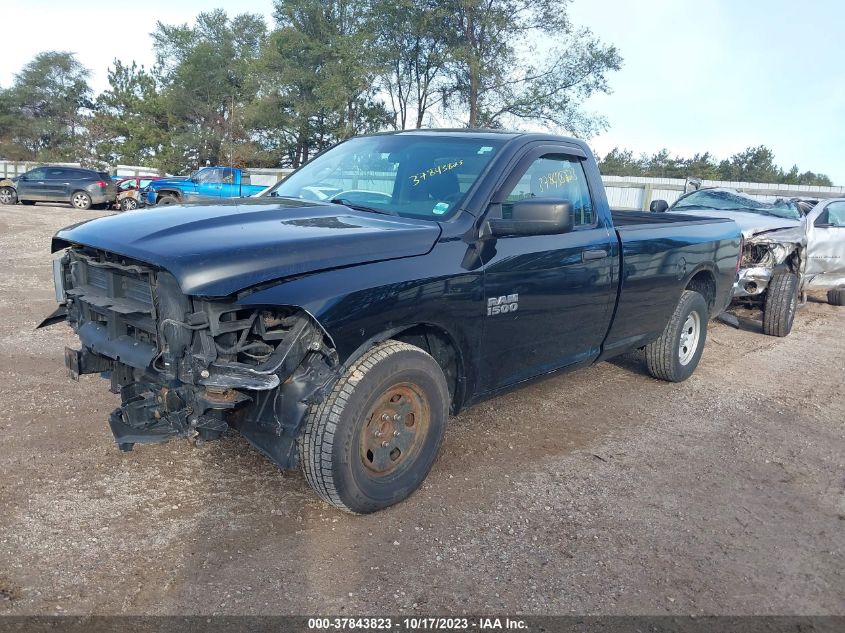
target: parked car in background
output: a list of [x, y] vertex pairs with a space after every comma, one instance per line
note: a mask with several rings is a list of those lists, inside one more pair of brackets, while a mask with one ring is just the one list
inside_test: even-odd
[[37, 202], [67, 202], [77, 209], [84, 210], [94, 206], [109, 205], [115, 201], [117, 196], [117, 187], [108, 173], [81, 168], [48, 165], [31, 170], [17, 177], [0, 188], [0, 199], [5, 205], [18, 201], [25, 205]]
[[835, 289], [845, 283], [845, 229], [836, 224], [845, 216], [842, 200], [829, 200], [815, 205], [802, 199], [782, 199], [766, 202], [732, 189], [722, 188], [708, 188], [686, 193], [670, 206], [663, 199], [652, 202], [651, 211], [732, 219], [741, 227], [744, 241], [739, 273], [733, 292], [735, 300], [759, 305], [763, 311], [763, 333], [774, 336], [787, 336], [791, 330], [799, 296], [811, 287], [832, 288], [829, 298], [833, 304], [840, 295]]
[[[361, 137], [345, 141], [303, 166], [264, 196], [157, 213], [120, 214], [69, 227], [53, 238], [55, 291], [61, 307], [41, 325], [67, 320], [80, 337], [82, 350], [65, 350], [65, 362], [72, 376], [102, 372], [122, 399], [109, 422], [120, 449], [181, 437], [219, 438], [230, 425], [236, 429], [281, 468], [303, 467], [307, 481], [324, 500], [349, 512], [372, 512], [403, 500], [422, 483], [439, 451], [449, 413], [554, 372], [572, 370], [642, 347], [650, 374], [665, 381], [682, 382], [694, 372], [704, 348], [709, 320], [729, 304], [740, 251], [740, 230], [731, 220], [642, 213], [611, 213], [596, 163], [586, 143], [554, 135], [432, 130]], [[328, 200], [314, 200], [314, 189], [337, 192]]]
[[260, 192], [267, 187], [263, 185], [251, 185], [249, 174], [244, 174], [240, 169], [228, 167], [207, 167], [194, 172], [190, 177], [174, 177], [155, 180], [143, 189], [144, 202], [150, 206], [179, 204], [188, 202], [211, 201], [215, 199], [248, 197]]
[[17, 203], [17, 193], [16, 189], [17, 185], [17, 177], [7, 178], [0, 179], [0, 204], [6, 205], [15, 204]]
[[132, 177], [122, 178], [117, 181], [118, 194], [115, 204], [115, 208], [124, 211], [134, 210], [140, 206], [144, 206], [143, 196], [140, 192], [152, 182], [161, 178], [155, 176], [143, 176], [141, 177]]

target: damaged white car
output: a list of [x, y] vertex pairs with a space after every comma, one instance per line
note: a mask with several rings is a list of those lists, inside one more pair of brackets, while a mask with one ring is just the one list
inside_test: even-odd
[[823, 200], [804, 216], [794, 201], [780, 199], [773, 202], [765, 202], [731, 189], [714, 188], [694, 191], [683, 195], [670, 207], [662, 200], [653, 202], [651, 209], [657, 212], [665, 210], [674, 213], [733, 219], [741, 228], [744, 245], [734, 292], [734, 300], [759, 304], [763, 311], [763, 333], [775, 336], [786, 336], [791, 330], [800, 294], [804, 299], [808, 288], [828, 288], [828, 301], [835, 305], [845, 305], [845, 198]]

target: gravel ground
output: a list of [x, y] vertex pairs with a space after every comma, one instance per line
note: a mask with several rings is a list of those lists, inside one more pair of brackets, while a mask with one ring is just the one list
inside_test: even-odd
[[424, 487], [400, 506], [364, 518], [341, 514], [315, 500], [299, 472], [280, 472], [235, 433], [199, 449], [179, 441], [120, 454], [105, 422], [116, 401], [96, 375], [74, 383], [63, 373], [63, 348], [76, 342], [65, 325], [34, 331], [35, 324], [53, 309], [49, 240], [55, 229], [104, 213], [41, 206], [0, 208], [0, 371], [4, 405], [0, 421], [0, 614], [344, 613], [363, 614], [503, 613], [682, 614], [845, 614], [845, 336], [845, 310], [814, 300], [798, 313], [794, 332], [784, 340], [713, 323], [700, 367], [691, 380], [676, 386], [648, 378], [637, 354], [543, 382], [472, 408], [451, 421], [443, 451]]

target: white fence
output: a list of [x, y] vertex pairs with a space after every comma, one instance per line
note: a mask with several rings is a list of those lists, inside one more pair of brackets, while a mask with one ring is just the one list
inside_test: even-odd
[[[686, 181], [682, 179], [635, 177], [602, 176], [611, 209], [648, 210], [650, 203], [657, 199], [664, 199], [670, 204], [683, 194]], [[822, 198], [845, 197], [845, 187], [829, 187], [819, 186], [701, 180], [701, 187], [725, 187], [739, 190], [753, 197], [768, 201], [778, 198], [800, 197], [805, 198]]]

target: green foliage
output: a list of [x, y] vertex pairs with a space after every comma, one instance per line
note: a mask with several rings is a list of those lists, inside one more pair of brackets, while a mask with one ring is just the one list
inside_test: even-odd
[[14, 159], [53, 161], [75, 161], [83, 145], [87, 121], [92, 106], [90, 88], [87, 81], [90, 72], [78, 62], [72, 53], [49, 51], [40, 53], [16, 75], [13, 85], [0, 93], [0, 147], [4, 156]]
[[668, 150], [664, 149], [652, 155], [643, 154], [636, 158], [630, 150], [614, 148], [599, 161], [599, 167], [602, 174], [620, 176], [640, 176], [674, 178], [696, 177], [707, 180], [713, 180], [831, 186], [831, 181], [827, 176], [809, 171], [800, 174], [798, 167], [794, 166], [787, 172], [775, 164], [773, 151], [762, 145], [758, 147], [751, 147], [719, 162], [708, 151], [702, 154], [696, 153], [691, 158], [671, 157]]
[[[262, 16], [246, 13], [230, 17], [221, 9], [200, 13], [193, 24], [170, 25], [159, 22], [151, 36], [157, 63], [149, 69], [115, 60], [109, 71], [109, 87], [93, 101], [86, 70], [70, 52], [41, 52], [20, 71], [10, 89], [0, 89], [0, 156], [9, 159], [145, 165], [178, 174], [208, 163], [238, 166], [299, 166], [319, 152], [348, 137], [389, 128], [437, 126], [441, 119], [461, 120], [469, 127], [517, 127], [528, 123], [587, 137], [606, 126], [603, 118], [585, 110], [584, 101], [593, 94], [610, 92], [608, 78], [623, 63], [617, 49], [572, 24], [567, 13], [569, 0], [274, 0], [274, 26], [269, 30]], [[793, 167], [787, 171], [776, 165], [771, 150], [760, 145], [718, 162], [710, 153], [674, 157], [666, 150], [636, 157], [630, 150], [614, 149], [599, 163], [603, 173], [627, 176], [641, 175], [804, 184], [831, 184], [827, 176]]]
[[[568, 19], [565, 2], [558, 0], [451, 0], [454, 67], [455, 82], [447, 91], [452, 98], [451, 103], [468, 112], [468, 127], [500, 127], [528, 122], [540, 123], [586, 138], [607, 125], [603, 118], [586, 113], [582, 107], [585, 99], [597, 92], [609, 92], [607, 74], [621, 67], [622, 59], [615, 47], [602, 44], [589, 29], [575, 29]], [[534, 41], [553, 45], [551, 53], [543, 56]]]

